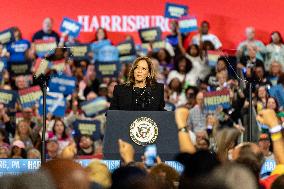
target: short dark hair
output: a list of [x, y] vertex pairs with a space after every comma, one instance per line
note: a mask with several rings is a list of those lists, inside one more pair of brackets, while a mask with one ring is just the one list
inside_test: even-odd
[[207, 24], [209, 29], [210, 25], [208, 21], [207, 20], [203, 20], [201, 23], [201, 25], [206, 24]]

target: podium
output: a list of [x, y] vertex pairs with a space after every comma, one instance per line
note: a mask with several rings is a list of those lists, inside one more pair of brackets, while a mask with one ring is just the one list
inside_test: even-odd
[[120, 158], [118, 143], [118, 139], [121, 139], [133, 145], [135, 149], [135, 160], [140, 162], [141, 157], [144, 153], [145, 147], [148, 143], [144, 141], [148, 140], [152, 143], [157, 145], [157, 152], [161, 159], [165, 161], [173, 160], [175, 156], [179, 151], [178, 137], [177, 128], [175, 121], [174, 112], [166, 111], [131, 111], [111, 110], [107, 111], [107, 118], [105, 134], [103, 144], [103, 158], [109, 160], [119, 160]]

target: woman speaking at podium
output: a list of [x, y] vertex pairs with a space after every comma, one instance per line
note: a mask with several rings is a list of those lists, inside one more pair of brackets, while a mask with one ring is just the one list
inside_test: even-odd
[[151, 59], [147, 57], [139, 57], [134, 61], [131, 69], [128, 76], [128, 81], [125, 83], [120, 85], [116, 85], [113, 92], [113, 97], [110, 106], [109, 110], [119, 110], [148, 111], [163, 111], [165, 106], [164, 95], [164, 88], [163, 84], [157, 83], [155, 70], [152, 63]]

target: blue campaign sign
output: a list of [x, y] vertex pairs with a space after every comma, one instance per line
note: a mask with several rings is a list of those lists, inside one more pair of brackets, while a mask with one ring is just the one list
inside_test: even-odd
[[85, 60], [89, 60], [90, 58], [88, 54], [91, 50], [90, 44], [71, 44], [73, 45], [68, 45], [68, 51], [71, 59], [72, 58], [74, 60], [78, 61]]
[[135, 55], [136, 55], [136, 53], [135, 44], [133, 40], [127, 40], [125, 41], [120, 43], [116, 46], [119, 51], [119, 56]]
[[164, 109], [167, 111], [175, 111], [175, 105], [173, 103], [167, 102], [166, 101]]
[[80, 104], [81, 108], [87, 117], [93, 117], [99, 114], [106, 112], [108, 108], [108, 103], [106, 98], [104, 97], [97, 97], [95, 99], [83, 102]]
[[184, 170], [184, 166], [180, 163], [176, 161], [165, 161], [165, 165], [166, 164], [173, 168], [179, 173], [181, 174]]
[[70, 94], [72, 94], [75, 89], [76, 85], [76, 78], [74, 77], [67, 76], [63, 74], [59, 75], [57, 75], [51, 78], [49, 84], [49, 89], [51, 92], [55, 92], [62, 93], [66, 96]]
[[90, 135], [94, 141], [101, 139], [101, 131], [100, 126], [101, 128], [101, 122], [97, 120], [85, 120], [77, 119], [73, 124], [73, 128], [75, 132], [74, 135], [74, 137], [78, 137], [82, 135]]
[[108, 40], [103, 40], [95, 42], [90, 45], [91, 49], [94, 54], [94, 60], [97, 60], [98, 56], [99, 50], [105, 46], [107, 46], [111, 45], [111, 42]]
[[197, 31], [198, 29], [198, 25], [196, 17], [188, 16], [186, 17], [181, 18], [178, 22], [179, 28], [181, 33], [185, 34], [190, 32]]
[[29, 172], [33, 172], [39, 169], [41, 164], [40, 160], [30, 159], [0, 159], [0, 176], [7, 174], [12, 174], [14, 175]]
[[160, 41], [162, 38], [162, 32], [160, 27], [153, 27], [151, 28], [147, 28], [139, 29], [138, 31], [140, 39], [142, 42], [143, 43], [147, 43], [156, 41]]
[[278, 102], [281, 105], [279, 106], [284, 106], [284, 89], [282, 85], [281, 84], [277, 84], [279, 85], [276, 85], [270, 88], [269, 91], [270, 95], [276, 98]]
[[75, 38], [77, 38], [79, 34], [82, 27], [82, 25], [78, 22], [69, 18], [65, 17], [64, 17], [60, 27], [60, 32], [67, 32], [68, 34], [69, 35]]
[[97, 62], [99, 61], [95, 62], [96, 72], [97, 75], [96, 76], [97, 78], [110, 77], [118, 77], [120, 69], [121, 64], [120, 63], [119, 61], [113, 62]]
[[96, 60], [96, 61], [103, 62], [114, 62], [119, 61], [119, 53], [118, 49], [114, 46], [109, 45], [102, 47], [98, 52], [98, 56]]
[[[55, 97], [47, 95], [46, 102], [46, 111], [51, 114], [58, 117], [63, 117], [65, 116], [66, 106], [66, 99], [65, 99], [62, 94], [62, 97]], [[40, 116], [41, 115], [43, 115], [43, 98], [41, 97], [39, 101], [39, 108], [38, 108]]]
[[10, 62], [7, 67], [10, 75], [14, 76], [21, 75], [26, 75], [31, 74], [31, 69], [32, 65], [30, 61], [25, 61], [27, 62]]
[[170, 18], [177, 19], [188, 14], [188, 6], [182, 5], [171, 3], [166, 3], [165, 10], [165, 16], [166, 18]]
[[13, 28], [8, 28], [10, 29], [7, 29], [3, 31], [0, 32], [0, 43], [6, 45], [4, 44], [8, 44], [14, 41], [15, 41], [14, 35], [13, 32]]
[[261, 168], [260, 175], [261, 178], [263, 178], [270, 175], [271, 172], [275, 169], [276, 165], [276, 164], [275, 160], [269, 159], [267, 159], [264, 163]]
[[0, 103], [2, 103], [7, 107], [11, 108], [15, 108], [15, 105], [18, 98], [18, 94], [17, 91], [10, 90], [0, 89]]
[[[16, 175], [23, 173], [33, 172], [38, 170], [39, 169], [41, 165], [41, 161], [38, 159], [0, 159], [0, 176], [7, 175], [7, 174]], [[120, 160], [102, 160], [102, 162], [106, 164], [109, 170], [112, 172], [116, 169], [120, 167]], [[84, 167], [88, 166], [92, 160], [90, 159], [76, 159], [75, 161]]]
[[[23, 173], [33, 172], [38, 170], [40, 168], [41, 164], [41, 163], [40, 159], [0, 159], [0, 176], [7, 175], [7, 174], [16, 175]], [[109, 170], [111, 172], [120, 167], [120, 160], [100, 160], [104, 163], [105, 163]], [[165, 163], [175, 169], [177, 172], [182, 173], [183, 169], [184, 169], [182, 165], [179, 163], [175, 161], [165, 161]], [[86, 167], [87, 166], [91, 163], [92, 159], [76, 159], [74, 160], [82, 166], [82, 167]]]
[[122, 42], [117, 45], [117, 48], [119, 52], [119, 59], [121, 63], [131, 63], [136, 59], [137, 55], [135, 45], [133, 40], [127, 40], [123, 42]]

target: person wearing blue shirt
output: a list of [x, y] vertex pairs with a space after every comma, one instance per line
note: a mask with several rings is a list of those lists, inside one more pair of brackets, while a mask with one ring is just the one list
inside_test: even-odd
[[10, 54], [9, 62], [17, 62], [17, 63], [21, 62], [25, 62], [26, 60], [26, 55], [25, 57], [26, 52], [30, 47], [30, 43], [28, 40], [22, 39], [22, 35], [20, 30], [18, 29], [20, 28], [15, 27], [13, 32], [14, 34], [15, 41], [11, 43], [7, 46], [7, 50]]

